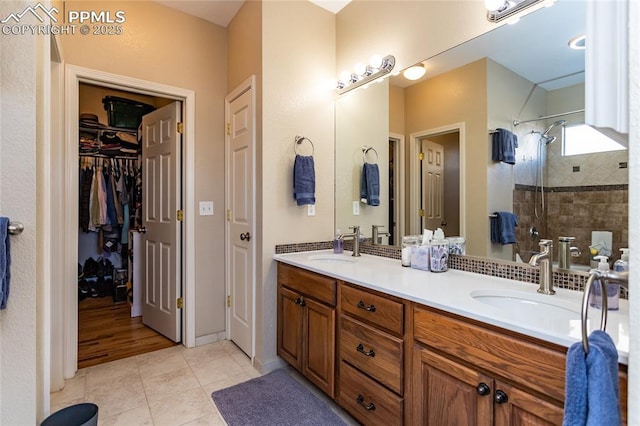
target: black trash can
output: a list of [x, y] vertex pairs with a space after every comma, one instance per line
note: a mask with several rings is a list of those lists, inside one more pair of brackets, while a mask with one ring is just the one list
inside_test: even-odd
[[81, 403], [64, 408], [52, 414], [43, 421], [40, 426], [97, 426], [98, 422], [98, 405], [91, 403]]

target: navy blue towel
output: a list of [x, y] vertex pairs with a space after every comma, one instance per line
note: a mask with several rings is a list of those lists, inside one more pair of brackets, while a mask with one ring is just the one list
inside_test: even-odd
[[516, 163], [515, 155], [518, 144], [517, 136], [508, 130], [501, 128], [497, 128], [492, 136], [492, 161], [501, 161], [511, 165]]
[[298, 206], [313, 204], [315, 204], [315, 173], [314, 160], [312, 156], [304, 156], [296, 155], [294, 163], [293, 176], [293, 185], [294, 189], [293, 196], [296, 201]]
[[361, 181], [361, 202], [371, 206], [380, 206], [380, 184], [379, 169], [377, 164], [367, 163], [365, 162], [363, 166]]
[[5, 217], [0, 217], [0, 310], [6, 309], [9, 295], [10, 285], [10, 266], [11, 262], [10, 249], [10, 236], [8, 230], [10, 220]]
[[604, 331], [597, 330], [592, 332], [588, 339], [589, 345], [589, 353], [585, 355], [582, 342], [574, 343], [567, 352], [566, 365], [565, 398], [563, 426], [578, 426], [621, 425], [619, 400], [618, 373], [618, 354], [614, 343], [610, 336]]
[[518, 220], [517, 215], [509, 212], [494, 212], [495, 217], [491, 217], [490, 221], [491, 243], [499, 243], [503, 245], [516, 243], [515, 227], [518, 225]]

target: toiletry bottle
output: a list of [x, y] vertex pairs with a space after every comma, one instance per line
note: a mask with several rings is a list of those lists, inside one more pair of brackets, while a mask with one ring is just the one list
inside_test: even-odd
[[[619, 310], [619, 284], [612, 283], [606, 285], [607, 309], [610, 310]], [[590, 306], [600, 309], [602, 309], [602, 288], [599, 280], [594, 280], [589, 299]], [[596, 256], [595, 258], [599, 260], [597, 269], [604, 272], [609, 271], [608, 256]]]
[[333, 252], [337, 254], [342, 254], [343, 252], [343, 241], [340, 237], [341, 233], [339, 229], [337, 229], [335, 237], [333, 243]]
[[629, 249], [627, 248], [620, 248], [621, 253], [622, 251], [621, 258], [614, 263], [613, 270], [617, 272], [624, 271], [628, 271], [629, 269], [628, 263], [629, 257]]

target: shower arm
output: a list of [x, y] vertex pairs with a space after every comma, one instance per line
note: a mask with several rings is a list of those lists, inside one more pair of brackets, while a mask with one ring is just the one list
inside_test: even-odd
[[581, 110], [577, 110], [563, 113], [549, 115], [541, 117], [534, 119], [519, 121], [521, 120], [514, 120], [512, 125], [516, 128], [519, 124], [532, 122], [554, 118], [573, 114], [582, 113], [586, 110], [582, 109], [579, 109]]

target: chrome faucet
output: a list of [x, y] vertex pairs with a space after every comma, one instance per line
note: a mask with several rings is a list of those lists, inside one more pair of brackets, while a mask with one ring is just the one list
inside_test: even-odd
[[533, 254], [529, 261], [529, 266], [540, 267], [539, 289], [536, 291], [543, 294], [552, 295], [556, 293], [553, 287], [553, 241], [544, 239], [539, 242], [541, 252]]
[[356, 257], [360, 257], [360, 239], [359, 241], [360, 233], [360, 226], [353, 226], [348, 228], [354, 231], [351, 233], [347, 233], [341, 234], [338, 238], [342, 240], [345, 238], [352, 238], [353, 244], [353, 251], [352, 256]]
[[384, 236], [390, 236], [390, 232], [380, 232], [379, 229], [384, 227], [384, 225], [372, 225], [372, 243], [373, 245], [380, 244], [381, 242], [381, 237]]
[[581, 255], [581, 251], [576, 247], [571, 246], [571, 242], [575, 241], [575, 237], [567, 237], [559, 236], [558, 264], [558, 268], [565, 269], [570, 269], [570, 257], [578, 257]]

